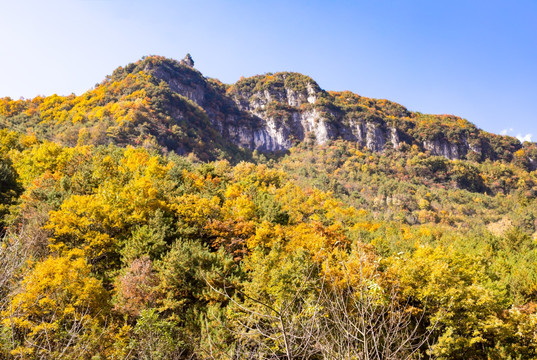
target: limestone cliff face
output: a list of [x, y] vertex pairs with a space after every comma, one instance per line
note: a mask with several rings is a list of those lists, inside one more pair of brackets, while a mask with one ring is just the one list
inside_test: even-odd
[[[193, 63], [183, 61], [172, 66], [165, 63], [144, 70], [168, 85], [171, 90], [197, 104], [207, 115], [212, 126], [227, 141], [244, 148], [266, 152], [287, 150], [303, 140], [325, 145], [330, 140], [341, 139], [355, 142], [375, 152], [384, 152], [387, 148], [400, 149], [403, 144], [414, 145], [435, 156], [443, 156], [450, 159], [462, 159], [472, 154], [476, 159], [499, 158], [497, 147], [500, 147], [500, 153], [514, 151], [523, 147], [515, 139], [495, 136], [484, 132], [462, 119], [445, 115], [425, 115], [410, 112], [400, 105], [388, 101], [364, 98], [350, 92], [328, 93], [321, 89], [313, 79], [297, 73], [284, 73], [270, 74], [244, 79], [230, 86], [218, 85], [193, 68]], [[533, 167], [537, 161], [529, 160]], [[431, 132], [435, 126], [439, 128]]]
[[373, 151], [379, 152], [383, 151], [386, 145], [390, 143], [393, 148], [398, 148], [400, 144], [400, 140], [397, 128], [389, 127], [385, 124], [381, 124], [369, 122], [362, 120], [356, 120], [354, 119], [350, 121], [350, 130], [353, 136], [349, 137], [343, 137], [349, 140], [358, 142], [361, 145]]
[[531, 157], [528, 157], [529, 165], [530, 170], [534, 171], [537, 170], [537, 160]]
[[[230, 124], [227, 128], [228, 134], [236, 144], [254, 150], [269, 152], [285, 150], [302, 141], [309, 140], [319, 144], [324, 144], [330, 140], [339, 138], [357, 142], [373, 151], [383, 151], [387, 143], [396, 149], [401, 143], [397, 129], [384, 123], [373, 123], [359, 118], [351, 119], [344, 125], [345, 113], [336, 109], [327, 108], [322, 105], [322, 101], [327, 95], [313, 80], [298, 74], [281, 73], [273, 76], [279, 79], [268, 85], [257, 88], [245, 87], [231, 90], [230, 95], [239, 110], [243, 113], [256, 119], [256, 126], [235, 126]], [[299, 76], [304, 83], [292, 86], [288, 80]], [[215, 126], [221, 129], [221, 125], [216, 121]]]
[[423, 148], [431, 153], [431, 155], [438, 156], [442, 156], [452, 160], [456, 159], [460, 159], [464, 157], [467, 153], [469, 148], [467, 143], [460, 144], [451, 143], [446, 140], [434, 140], [430, 141], [423, 141]]

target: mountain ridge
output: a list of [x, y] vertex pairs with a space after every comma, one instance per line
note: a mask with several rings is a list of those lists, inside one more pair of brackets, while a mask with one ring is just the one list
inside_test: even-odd
[[[347, 91], [325, 91], [310, 77], [297, 73], [287, 72], [269, 73], [241, 79], [234, 84], [226, 85], [215, 79], [207, 78], [195, 68], [191, 56], [179, 61], [159, 56], [147, 56], [136, 62], [118, 68], [95, 88], [79, 96], [54, 96], [14, 101], [8, 98], [0, 99], [0, 126], [26, 128], [43, 135], [47, 138], [68, 144], [87, 142], [97, 144], [116, 143], [122, 145], [130, 144], [158, 147], [181, 154], [194, 153], [203, 160], [225, 157], [247, 158], [250, 151], [269, 152], [286, 151], [301, 142], [320, 144], [339, 139], [358, 143], [371, 151], [382, 152], [389, 148], [404, 151], [413, 146], [433, 156], [442, 156], [452, 160], [465, 159], [476, 161], [495, 160], [511, 162], [516, 156], [529, 171], [537, 168], [537, 144], [523, 143], [513, 137], [488, 133], [462, 118], [451, 115], [433, 115], [410, 111], [401, 105], [384, 99], [372, 99]], [[54, 129], [60, 127], [67, 135], [63, 139], [54, 134]]]

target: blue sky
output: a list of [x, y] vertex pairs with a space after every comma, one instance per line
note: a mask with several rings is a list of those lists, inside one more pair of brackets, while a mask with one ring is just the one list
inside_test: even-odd
[[402, 104], [411, 110], [426, 113], [454, 114], [465, 118], [486, 130], [537, 140], [537, 42], [537, 0], [497, 1], [458, 0], [356, 1], [233, 1], [219, 0], [159, 1], [88, 0], [0, 1], [0, 97], [29, 98], [38, 95], [83, 93], [119, 66], [133, 62], [145, 55], [156, 54], [179, 59], [189, 52], [196, 62], [196, 67], [206, 75], [231, 84], [243, 76], [280, 71], [296, 71], [312, 76], [325, 90], [350, 90], [364, 96], [388, 99]]

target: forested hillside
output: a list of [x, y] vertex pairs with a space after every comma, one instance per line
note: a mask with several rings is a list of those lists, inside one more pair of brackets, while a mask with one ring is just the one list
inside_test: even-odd
[[308, 76], [292, 73], [265, 74], [227, 85], [200, 75], [189, 56], [180, 62], [159, 57], [149, 57], [118, 70], [84, 95], [38, 97], [28, 100], [0, 99], [0, 359], [537, 359], [537, 196], [536, 144], [487, 133], [457, 116], [417, 114], [386, 100], [368, 99], [349, 92], [325, 92]]
[[522, 163], [529, 170], [537, 169], [537, 148], [534, 142], [521, 144], [516, 138], [495, 135], [481, 130], [466, 120], [452, 115], [431, 115], [412, 112], [394, 102], [363, 97], [348, 91], [330, 92], [322, 90], [314, 80], [302, 74], [285, 72], [243, 78], [233, 85], [226, 85], [215, 79], [207, 78], [194, 68], [194, 61], [188, 56], [180, 62], [157, 56], [149, 56], [139, 61], [117, 69], [93, 89], [81, 95], [37, 97], [26, 100], [0, 99], [0, 126], [25, 133], [29, 131], [39, 138], [60, 143], [67, 146], [82, 145], [131, 145], [180, 154], [192, 154], [203, 161], [227, 158], [233, 161], [250, 159], [248, 149], [264, 152], [285, 151], [298, 144], [308, 141], [323, 145], [328, 141], [341, 139], [355, 143], [375, 152], [393, 149], [405, 152], [414, 146], [423, 152], [452, 159], [466, 159], [478, 162], [499, 160]]

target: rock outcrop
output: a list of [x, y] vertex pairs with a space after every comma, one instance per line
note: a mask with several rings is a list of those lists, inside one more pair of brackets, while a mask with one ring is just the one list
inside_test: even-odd
[[[522, 148], [522, 144], [514, 138], [486, 133], [463, 119], [448, 115], [427, 115], [410, 112], [401, 105], [385, 100], [370, 99], [348, 92], [325, 92], [312, 78], [296, 73], [281, 73], [261, 75], [243, 79], [232, 85], [224, 85], [215, 80], [206, 78], [194, 68], [194, 60], [188, 55], [179, 62], [168, 59], [148, 62], [141, 68], [158, 80], [166, 83], [171, 90], [193, 102], [204, 111], [213, 127], [224, 139], [239, 147], [266, 152], [286, 150], [300, 142], [307, 141], [322, 144], [338, 139], [356, 142], [371, 151], [382, 152], [388, 149], [400, 149], [404, 143], [436, 156], [443, 156], [449, 159], [463, 159], [469, 156], [476, 160], [493, 159], [509, 159], [510, 154]], [[534, 168], [536, 162], [529, 158], [529, 162]]]
[[[301, 141], [310, 140], [318, 144], [323, 144], [338, 138], [355, 141], [373, 151], [383, 151], [386, 145], [390, 144], [393, 148], [399, 148], [400, 142], [399, 131], [383, 122], [375, 123], [360, 118], [350, 119], [343, 125], [346, 113], [337, 109], [330, 109], [319, 103], [328, 96], [311, 78], [295, 73], [280, 73], [258, 78], [262, 83], [268, 76], [270, 81], [261, 86], [257, 83], [241, 88], [241, 82], [231, 87], [227, 94], [217, 93], [198, 72], [185, 67], [191, 67], [183, 60], [180, 64], [184, 67], [181, 71], [165, 66], [144, 68], [155, 77], [166, 82], [172, 90], [196, 103], [206, 111], [215, 129], [235, 144], [253, 150], [269, 152], [286, 150]], [[219, 101], [213, 101], [219, 96]], [[233, 106], [235, 111], [229, 111]]]
[[460, 159], [464, 157], [468, 151], [469, 147], [465, 144], [459, 145], [460, 144], [451, 143], [446, 140], [434, 140], [430, 141], [423, 141], [423, 148], [431, 153], [431, 155], [438, 156], [442, 156], [452, 160], [456, 159]]
[[194, 61], [189, 53], [179, 62], [183, 65], [189, 66], [190, 67], [194, 67]]

